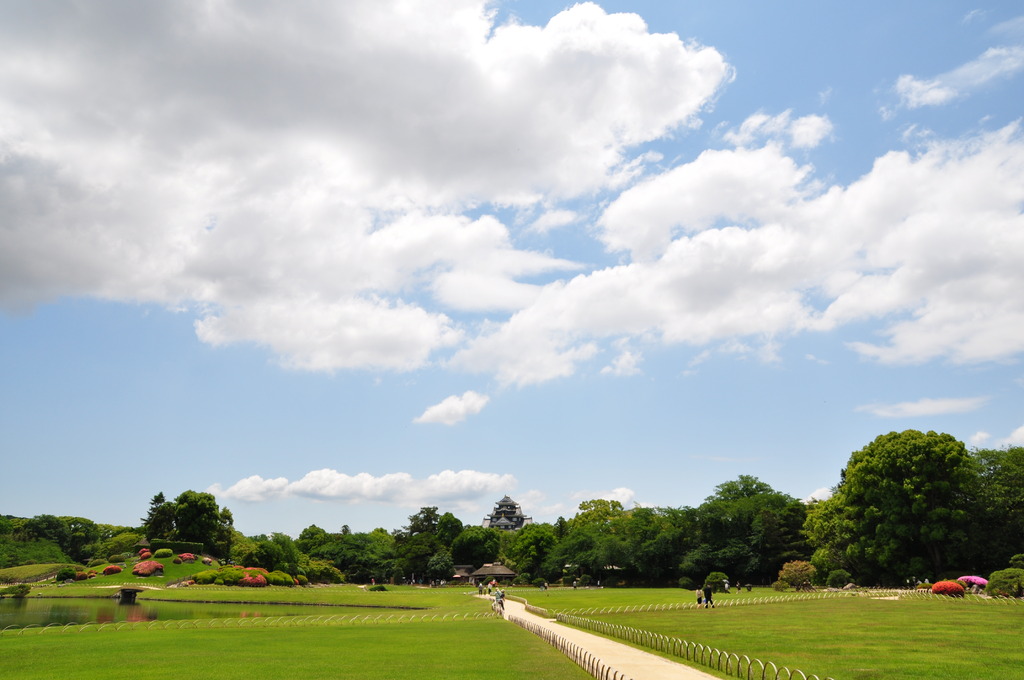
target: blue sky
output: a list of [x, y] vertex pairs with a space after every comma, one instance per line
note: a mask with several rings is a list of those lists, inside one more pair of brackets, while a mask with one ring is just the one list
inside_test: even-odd
[[895, 2], [874, 8], [813, 2], [392, 2], [366, 0], [347, 3], [6, 4], [0, 13], [0, 340], [0, 438], [5, 482], [0, 514], [73, 514], [112, 524], [136, 524], [156, 492], [212, 491], [243, 533], [299, 532], [306, 526], [394, 529], [425, 504], [475, 524], [507, 493], [539, 522], [572, 515], [580, 501], [599, 497], [655, 506], [697, 505], [721, 483], [748, 473], [799, 499], [827, 493], [851, 453], [885, 432], [910, 428], [949, 432], [973, 448], [1024, 444], [1024, 132], [1024, 16], [1017, 2]]

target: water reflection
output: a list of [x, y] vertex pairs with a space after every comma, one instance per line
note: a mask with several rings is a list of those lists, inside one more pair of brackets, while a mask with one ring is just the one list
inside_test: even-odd
[[52, 599], [31, 597], [21, 599], [7, 598], [0, 600], [0, 630], [10, 626], [24, 627], [32, 625], [45, 627], [50, 624], [144, 622], [163, 620], [208, 619], [217, 618], [258, 618], [268, 616], [289, 616], [309, 614], [309, 608], [292, 605], [260, 605], [259, 609], [253, 609], [252, 605], [166, 602], [121, 603], [113, 599]]

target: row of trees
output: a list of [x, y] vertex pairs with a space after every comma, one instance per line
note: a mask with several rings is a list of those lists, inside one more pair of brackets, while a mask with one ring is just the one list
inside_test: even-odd
[[701, 583], [709, 572], [724, 572], [734, 582], [768, 584], [776, 580], [782, 565], [799, 559], [812, 563], [820, 580], [833, 572], [849, 573], [858, 583], [890, 585], [967, 573], [984, 574], [1006, 567], [1011, 556], [1024, 552], [1024, 447], [970, 451], [950, 435], [909, 431], [884, 435], [851, 456], [830, 499], [806, 504], [749, 475], [723, 483], [699, 507], [623, 507], [619, 502], [598, 499], [582, 502], [573, 518], [529, 525], [514, 533], [464, 524], [451, 513], [424, 506], [401, 529], [352, 532], [346, 525], [334, 533], [311, 524], [295, 539], [282, 533], [245, 537], [234, 529], [230, 510], [218, 507], [212, 495], [188, 490], [171, 501], [157, 493], [140, 528], [98, 525], [82, 518], [40, 516], [26, 520], [11, 518], [0, 520], [0, 533], [37, 547], [52, 546], [78, 562], [126, 551], [141, 538], [202, 542], [210, 553], [242, 564], [327, 580], [344, 577], [353, 582], [451, 579], [455, 565], [474, 565], [500, 561], [521, 574], [552, 581], [566, 577], [635, 584]]

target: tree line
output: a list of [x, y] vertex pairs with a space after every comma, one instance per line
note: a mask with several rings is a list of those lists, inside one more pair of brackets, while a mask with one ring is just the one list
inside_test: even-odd
[[171, 501], [157, 493], [139, 527], [100, 525], [79, 517], [0, 518], [0, 567], [18, 559], [8, 547], [17, 542], [37, 563], [45, 550], [54, 550], [79, 563], [128, 551], [143, 538], [201, 542], [209, 553], [241, 564], [305, 575], [311, 580], [365, 582], [451, 581], [456, 565], [478, 566], [499, 561], [519, 574], [520, 581], [578, 579], [612, 585], [685, 585], [703, 583], [709, 572], [721, 572], [733, 582], [768, 584], [777, 580], [784, 564], [796, 561], [810, 562], [815, 579], [824, 584], [829, 574], [846, 574], [862, 585], [901, 585], [909, 581], [988, 573], [1008, 566], [1011, 557], [1024, 552], [1024, 447], [970, 450], [950, 435], [910, 430], [882, 435], [851, 456], [828, 500], [807, 503], [775, 489], [755, 477], [744, 475], [719, 485], [698, 507], [623, 507], [620, 502], [601, 499], [583, 501], [572, 518], [529, 524], [515, 533], [463, 523], [451, 513], [424, 506], [400, 529], [353, 532], [346, 525], [333, 532], [311, 524], [296, 538], [283, 534], [244, 536], [234, 528], [230, 510], [218, 506], [212, 494], [186, 491]]

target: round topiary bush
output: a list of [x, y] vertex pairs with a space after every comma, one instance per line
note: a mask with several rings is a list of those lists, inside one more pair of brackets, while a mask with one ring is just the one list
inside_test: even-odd
[[103, 575], [111, 575], [116, 574], [122, 572], [122, 568], [117, 565], [109, 565], [103, 569]]
[[72, 567], [63, 567], [56, 573], [55, 577], [55, 581], [59, 583], [70, 579], [71, 580], [75, 580], [76, 570]]
[[152, 556], [157, 559], [166, 558], [173, 556], [173, 551], [169, 548], [162, 548], [155, 551]]
[[847, 571], [843, 569], [836, 569], [831, 571], [830, 571], [826, 579], [826, 585], [831, 588], [842, 588], [847, 584], [851, 582], [851, 574]]
[[267, 578], [261, 573], [254, 573], [242, 577], [236, 585], [244, 587], [266, 587], [268, 584]]
[[373, 592], [382, 592], [387, 590], [385, 586], [381, 584], [377, 584], [370, 587], [365, 590]]
[[788, 584], [786, 582], [779, 580], [772, 583], [772, 588], [777, 591], [781, 592], [786, 590], [788, 588]]
[[1024, 596], [1024, 569], [1011, 567], [1006, 569], [994, 572], [990, 575], [986, 589], [986, 593], [992, 596], [1001, 597], [1020, 597]]
[[964, 587], [959, 583], [955, 581], [939, 581], [932, 586], [931, 591], [933, 594], [944, 595], [955, 597], [963, 597], [965, 592]]

